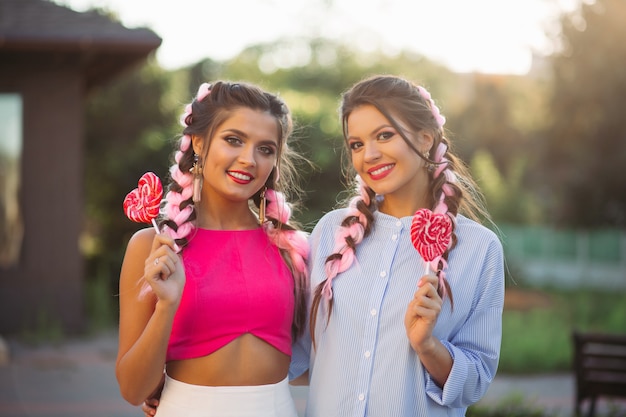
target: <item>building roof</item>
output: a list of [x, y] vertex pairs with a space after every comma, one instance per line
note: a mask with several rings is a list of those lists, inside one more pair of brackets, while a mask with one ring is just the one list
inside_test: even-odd
[[78, 12], [48, 0], [0, 0], [0, 57], [4, 54], [42, 54], [51, 53], [55, 54], [80, 55], [79, 61], [83, 67], [87, 89], [103, 84], [122, 71], [142, 61], [159, 47], [162, 40], [158, 35], [148, 28], [127, 28], [112, 18], [97, 11]]

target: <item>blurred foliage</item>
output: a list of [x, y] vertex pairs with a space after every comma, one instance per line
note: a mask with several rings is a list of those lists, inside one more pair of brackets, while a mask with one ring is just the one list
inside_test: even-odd
[[541, 225], [553, 220], [568, 225], [622, 224], [626, 196], [620, 170], [626, 161], [626, 119], [622, 116], [626, 91], [626, 75], [621, 66], [626, 60], [625, 43], [615, 41], [624, 31], [625, 3], [620, 0], [598, 0], [594, 6], [585, 5], [578, 16], [563, 16], [565, 50], [554, 57], [554, 77], [535, 72], [527, 77], [477, 74], [456, 74], [418, 54], [401, 51], [392, 55], [381, 51], [361, 52], [352, 46], [322, 38], [291, 38], [247, 48], [231, 60], [218, 62], [208, 58], [188, 67], [166, 72], [151, 58], [145, 66], [122, 77], [89, 97], [86, 110], [85, 223], [81, 246], [87, 260], [87, 278], [109, 277], [111, 297], [115, 297], [124, 248], [132, 233], [144, 225], [133, 224], [123, 214], [122, 201], [144, 172], [153, 171], [166, 182], [174, 143], [182, 131], [177, 119], [201, 83], [219, 79], [248, 81], [281, 95], [292, 109], [296, 128], [290, 144], [314, 163], [315, 167], [301, 166], [302, 188], [307, 192], [298, 204], [297, 219], [310, 231], [318, 218], [345, 199], [346, 158], [337, 109], [341, 93], [355, 82], [374, 73], [398, 74], [426, 86], [447, 118], [446, 133], [452, 143], [451, 149], [466, 161], [485, 194], [488, 209], [496, 223]]
[[622, 228], [626, 227], [626, 183], [623, 179], [623, 170], [626, 163], [626, 119], [623, 112], [626, 107], [626, 72], [623, 67], [626, 60], [626, 43], [618, 40], [626, 38], [626, 3], [622, 0], [596, 0], [595, 4], [584, 4], [578, 12], [563, 16], [561, 21], [562, 31], [561, 40], [563, 50], [552, 58], [553, 72], [550, 105], [550, 122], [545, 132], [545, 139], [537, 145], [537, 150], [542, 150], [541, 170], [536, 172], [536, 182], [543, 198], [549, 202], [551, 220], [561, 225], [573, 225], [585, 227], [614, 226]]
[[167, 174], [167, 163], [172, 146], [169, 139], [175, 135], [171, 124], [177, 117], [178, 106], [170, 90], [171, 77], [153, 61], [135, 71], [131, 72], [89, 97], [85, 115], [85, 223], [81, 240], [81, 248], [86, 257], [88, 280], [103, 275], [110, 277], [111, 291], [116, 290], [123, 255], [129, 236], [139, 227], [124, 216], [122, 205], [125, 195], [137, 186], [137, 181], [145, 171], [153, 171], [162, 178]]
[[484, 406], [479, 403], [469, 407], [466, 413], [466, 417], [557, 417], [561, 414], [557, 411], [544, 410], [542, 407], [532, 403], [532, 399], [525, 398], [521, 395], [511, 395], [513, 396], [503, 398], [499, 403], [494, 406]]
[[[519, 301], [515, 308], [507, 308], [506, 301], [503, 319], [503, 331], [500, 362], [498, 372], [507, 373], [532, 373], [569, 371], [571, 369], [572, 349], [571, 335], [574, 331], [624, 334], [626, 319], [626, 306], [623, 302], [624, 293], [595, 290], [562, 290], [547, 288], [510, 288], [506, 291], [517, 291], [521, 297], [526, 297], [526, 307]], [[535, 301], [537, 297], [541, 299], [541, 304]]]

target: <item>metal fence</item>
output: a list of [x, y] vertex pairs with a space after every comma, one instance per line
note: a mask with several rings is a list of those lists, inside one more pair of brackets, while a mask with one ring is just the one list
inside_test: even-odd
[[500, 225], [506, 259], [514, 280], [536, 285], [549, 285], [564, 288], [586, 287], [593, 288], [626, 290], [626, 232], [618, 230], [559, 230], [547, 227], [527, 227]]

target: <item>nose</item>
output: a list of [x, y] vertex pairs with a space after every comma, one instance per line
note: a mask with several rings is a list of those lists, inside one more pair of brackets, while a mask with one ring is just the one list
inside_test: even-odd
[[381, 153], [377, 146], [375, 142], [372, 142], [364, 144], [364, 161], [369, 163], [377, 160], [381, 157]]
[[241, 150], [240, 154], [238, 159], [241, 164], [245, 166], [256, 166], [255, 151], [253, 146], [244, 146]]

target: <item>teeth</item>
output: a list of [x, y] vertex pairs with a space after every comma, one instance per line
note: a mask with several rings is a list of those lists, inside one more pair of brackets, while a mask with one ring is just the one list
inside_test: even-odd
[[382, 173], [383, 172], [390, 170], [393, 166], [394, 165], [389, 165], [382, 167], [376, 170], [371, 172], [370, 174], [374, 175], [378, 175]]
[[249, 181], [253, 178], [250, 176], [235, 172], [229, 172], [230, 175], [238, 179], [246, 181]]

